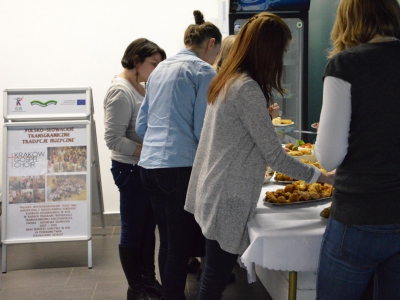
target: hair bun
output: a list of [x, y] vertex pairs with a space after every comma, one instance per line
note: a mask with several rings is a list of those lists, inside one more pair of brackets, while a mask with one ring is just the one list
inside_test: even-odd
[[195, 19], [195, 23], [196, 25], [200, 25], [205, 23], [204, 19], [204, 15], [198, 10], [194, 10], [196, 11], [193, 11], [193, 14]]

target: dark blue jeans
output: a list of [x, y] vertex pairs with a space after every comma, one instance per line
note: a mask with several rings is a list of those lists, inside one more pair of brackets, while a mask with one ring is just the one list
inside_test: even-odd
[[143, 185], [140, 175], [140, 167], [136, 165], [127, 164], [112, 160], [112, 166], [111, 170], [115, 183], [120, 191], [120, 207], [121, 229], [120, 245], [127, 248], [144, 249], [149, 252], [152, 247], [154, 254], [155, 236], [155, 229], [156, 223], [152, 208], [149, 194]]
[[329, 218], [326, 230], [322, 242], [318, 272], [317, 281], [317, 299], [322, 300], [355, 300], [360, 299], [370, 280], [374, 275], [374, 299], [400, 299], [400, 225], [383, 225], [375, 226], [345, 225], [338, 222], [331, 218]]
[[198, 225], [195, 220], [193, 214], [186, 212], [184, 207], [188, 185], [192, 168], [190, 167], [183, 167], [179, 168], [147, 169], [141, 169], [142, 180], [145, 186], [151, 194], [151, 200], [158, 226], [160, 236], [159, 265], [160, 274], [164, 291], [164, 299], [169, 300], [179, 300], [186, 299], [184, 292], [185, 288], [187, 273], [187, 268], [189, 257], [193, 248], [193, 242], [194, 230]]
[[206, 239], [206, 258], [205, 269], [202, 274], [199, 293], [198, 300], [218, 300], [222, 298], [222, 294], [228, 283], [232, 271], [238, 258], [238, 255], [227, 252], [222, 249], [217, 241]]

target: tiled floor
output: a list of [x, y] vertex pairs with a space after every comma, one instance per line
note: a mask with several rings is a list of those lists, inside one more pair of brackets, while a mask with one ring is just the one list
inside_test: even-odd
[[[103, 300], [107, 299], [114, 300], [122, 300], [126, 299], [127, 284], [119, 261], [118, 250], [120, 227], [105, 227], [105, 236], [102, 228], [93, 228], [92, 254], [93, 260], [93, 269], [87, 269], [87, 242], [69, 242], [24, 244], [7, 246], [7, 273], [0, 275], [0, 300], [52, 300], [77, 299]], [[229, 285], [223, 294], [223, 299], [236, 300], [272, 300], [268, 293], [259, 281], [251, 284], [247, 284], [246, 271], [238, 266], [234, 269], [237, 281]], [[194, 274], [189, 274], [187, 279], [186, 294], [188, 300], [196, 300], [198, 284]]]

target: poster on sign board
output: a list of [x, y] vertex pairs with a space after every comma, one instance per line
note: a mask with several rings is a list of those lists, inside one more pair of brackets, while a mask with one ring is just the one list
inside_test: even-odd
[[82, 119], [88, 117], [91, 111], [91, 104], [92, 98], [91, 93], [91, 89], [87, 87], [80, 88], [69, 88], [57, 89], [53, 88], [43, 89], [9, 89], [4, 91], [4, 119], [17, 121], [18, 120], [69, 119]]
[[7, 243], [24, 243], [30, 241], [84, 240], [90, 238], [90, 198], [90, 150], [90, 126], [88, 121], [61, 121], [53, 122], [6, 123], [4, 129], [4, 134], [6, 138], [6, 152], [3, 161], [6, 168], [3, 184], [8, 189], [3, 189], [7, 196], [6, 203], [6, 211], [2, 239]]

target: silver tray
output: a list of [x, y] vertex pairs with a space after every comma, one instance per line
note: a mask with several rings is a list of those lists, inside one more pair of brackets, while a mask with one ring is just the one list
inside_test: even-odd
[[274, 178], [276, 177], [273, 177], [273, 181], [270, 181], [278, 184], [291, 184], [299, 180], [289, 181], [279, 181], [275, 179]]
[[303, 201], [287, 203], [272, 203], [267, 201], [263, 201], [264, 205], [267, 206], [291, 206], [298, 205], [313, 204], [317, 204], [320, 202], [324, 202], [328, 200], [332, 201], [332, 197], [325, 197], [327, 198], [322, 198], [314, 200]]

